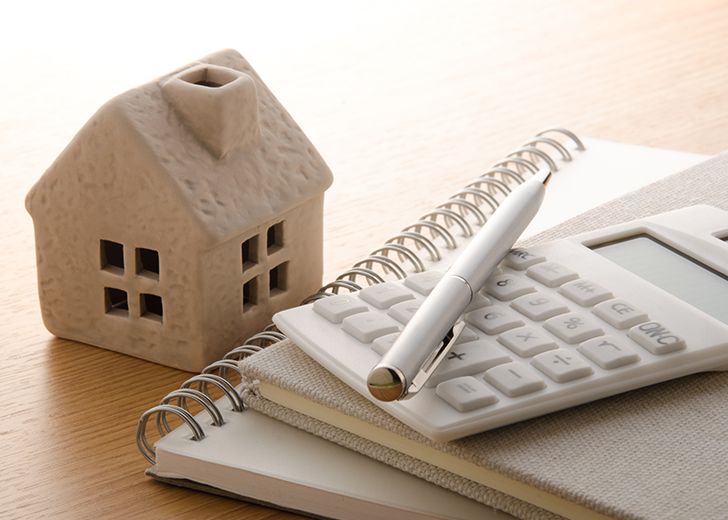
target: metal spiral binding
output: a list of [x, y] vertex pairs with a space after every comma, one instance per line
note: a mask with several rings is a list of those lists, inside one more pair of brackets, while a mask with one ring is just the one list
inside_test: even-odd
[[240, 412], [244, 410], [244, 405], [240, 396], [231, 384], [231, 383], [222, 377], [213, 374], [201, 373], [186, 380], [181, 386], [183, 389], [192, 387], [194, 385], [198, 385], [200, 389], [203, 393], [207, 393], [208, 385], [212, 385], [221, 390], [231, 403], [233, 411]]
[[[222, 378], [229, 380], [228, 375], [230, 371], [236, 372], [241, 379], [242, 375], [239, 365], [239, 361], [231, 358], [223, 358], [223, 359], [216, 361], [204, 368], [201, 372], [203, 374], [213, 374], [216, 372]], [[247, 357], [248, 354], [241, 357]]]
[[[410, 240], [414, 242], [417, 249], [424, 248], [430, 254], [430, 259], [434, 262], [440, 261], [441, 258], [439, 250], [431, 240], [422, 234], [417, 232], [411, 232], [403, 231], [386, 241], [385, 244], [389, 244], [392, 243], [402, 245], [408, 240]], [[417, 254], [413, 251], [415, 255]]]
[[323, 286], [318, 292], [311, 295], [302, 301], [301, 305], [305, 305], [326, 297], [338, 294], [341, 289], [345, 289], [349, 292], [354, 292], [362, 289], [362, 286], [350, 280], [338, 279]]
[[[225, 422], [220, 410], [216, 407], [212, 399], [206, 394], [200, 391], [189, 388], [181, 388], [168, 394], [161, 400], [160, 405], [164, 405], [176, 399], [182, 408], [187, 409], [187, 399], [191, 399], [197, 402], [207, 411], [211, 418], [213, 426], [222, 426]], [[166, 414], [157, 414], [157, 426], [158, 430], [163, 431], [165, 434], [170, 432], [171, 428], [167, 421]]]
[[381, 265], [385, 273], [389, 272], [393, 273], [398, 279], [403, 279], [407, 276], [405, 270], [397, 263], [385, 256], [381, 255], [376, 255], [370, 254], [369, 256], [353, 264], [353, 268], [359, 267], [361, 266], [373, 270], [374, 264]]
[[[304, 300], [304, 304], [335, 295], [343, 291], [352, 292], [361, 290], [365, 286], [384, 282], [389, 275], [401, 280], [407, 276], [406, 265], [415, 273], [425, 271], [424, 252], [433, 263], [441, 260], [440, 247], [453, 249], [459, 246], [449, 228], [456, 225], [464, 237], [472, 236], [475, 232], [473, 225], [482, 227], [504, 198], [511, 192], [512, 186], [520, 184], [540, 169], [540, 164], [546, 164], [554, 173], [559, 169], [556, 160], [551, 154], [557, 154], [562, 161], [573, 161], [573, 154], [561, 141], [565, 139], [573, 143], [577, 151], [586, 150], [583, 142], [569, 129], [557, 127], [544, 130], [499, 161], [444, 202], [404, 229], [332, 281]], [[223, 415], [207, 391], [209, 386], [215, 386], [226, 396], [234, 412], [243, 412], [245, 408], [241, 396], [226, 377], [230, 371], [240, 372], [237, 362], [287, 338], [271, 323], [266, 328], [226, 354], [223, 358], [204, 368], [201, 374], [191, 377], [178, 389], [165, 396], [158, 405], [146, 411], [139, 419], [136, 440], [141, 454], [152, 464], [156, 464], [154, 448], [145, 436], [150, 417], [156, 417], [156, 428], [161, 437], [172, 430], [167, 420], [167, 414], [177, 415], [192, 432], [192, 440], [199, 441], [205, 438], [205, 431], [187, 408], [188, 401], [195, 401], [207, 412], [215, 427], [224, 427]]]
[[[497, 187], [505, 191], [505, 195], [511, 192], [510, 184], [511, 182], [519, 184], [525, 181], [524, 177], [518, 172], [503, 166], [494, 166], [487, 171], [480, 175], [480, 179], [490, 179], [497, 182], [497, 184], [492, 186], [492, 191]], [[501, 177], [501, 180], [495, 178], [496, 175]]]
[[229, 352], [225, 354], [223, 359], [226, 360], [239, 361], [262, 350], [264, 348], [256, 345], [243, 345], [235, 348]]
[[353, 267], [335, 279], [338, 280], [342, 280], [354, 282], [359, 277], [363, 278], [371, 285], [385, 282], [384, 278], [373, 270], [365, 267]]
[[306, 305], [312, 303], [313, 303], [318, 300], [331, 296], [333, 296], [333, 294], [328, 292], [318, 292], [309, 296], [303, 300], [302, 299], [301, 305]]
[[403, 232], [412, 231], [422, 234], [422, 230], [428, 230], [431, 235], [431, 239], [434, 239], [438, 237], [443, 239], [447, 248], [449, 249], [453, 249], [457, 248], [457, 242], [453, 236], [446, 227], [436, 222], [424, 220], [418, 220], [418, 221], [406, 227], [402, 230]]
[[[137, 430], [136, 440], [138, 448], [142, 455], [152, 464], [156, 463], [154, 450], [146, 438], [146, 428], [149, 420], [153, 415], [171, 413], [178, 416], [185, 422], [192, 432], [192, 440], [197, 441], [202, 440], [206, 435], [199, 424], [187, 410], [178, 406], [165, 404], [156, 406], [144, 412], [140, 418]], [[164, 435], [163, 431], [159, 431], [160, 435]]]
[[[424, 265], [419, 257], [412, 252], [412, 250], [399, 244], [392, 243], [388, 243], [383, 246], [370, 253], [370, 256], [375, 255], [388, 256], [391, 251], [397, 254], [401, 263], [405, 258], [411, 263], [415, 273], [425, 271]], [[477, 207], [473, 206], [475, 211], [479, 211]]]
[[515, 166], [516, 172], [528, 172], [534, 174], [539, 170], [535, 163], [527, 159], [521, 157], [513, 156], [505, 156], [507, 157], [498, 162], [493, 165], [493, 168], [507, 167], [509, 164], [513, 164]]
[[[469, 214], [473, 216], [477, 219], [476, 225], [480, 226], [484, 225], [487, 219], [485, 215], [478, 206], [466, 200], [460, 199], [449, 199], [449, 200], [437, 206], [438, 209], [445, 209], [452, 210], [454, 206], [455, 208], [463, 218], [467, 218]], [[424, 271], [424, 268], [420, 269]]]
[[[523, 155], [529, 155], [532, 159], [537, 158], [543, 160], [548, 166], [552, 172], [558, 171], [558, 167], [555, 161], [545, 152], [533, 146], [524, 146], [508, 154], [508, 157], [517, 157], [524, 158]], [[528, 160], [531, 162], [535, 165], [534, 161]]]
[[498, 200], [490, 193], [477, 187], [475, 187], [485, 182], [488, 178], [478, 179], [470, 183], [464, 188], [452, 196], [455, 198], [461, 198], [467, 200], [468, 195], [473, 197], [473, 202], [479, 206], [485, 204], [486, 204], [490, 207], [491, 213], [495, 211], [499, 205]]
[[446, 228], [450, 226], [452, 222], [456, 223], [465, 237], [469, 237], [473, 235], [473, 231], [471, 225], [459, 214], [452, 210], [440, 207], [437, 208], [421, 217], [421, 220], [430, 220], [436, 223], [437, 217], [443, 217], [445, 221], [445, 226]]
[[[426, 252], [432, 262], [438, 262], [442, 257], [437, 241], [444, 243], [444, 248], [453, 249], [457, 247], [457, 241], [449, 229], [455, 224], [464, 237], [474, 235], [473, 225], [482, 226], [487, 222], [487, 215], [495, 211], [503, 198], [510, 194], [511, 186], [523, 183], [527, 177], [537, 172], [542, 162], [553, 171], [558, 171], [558, 165], [551, 153], [557, 153], [561, 160], [570, 161], [574, 158], [568, 148], [554, 137], [548, 136], [554, 134], [572, 141], [577, 150], [584, 150], [584, 145], [574, 133], [564, 128], [552, 128], [543, 131], [506, 156], [444, 202], [393, 237], [387, 240], [384, 245], [356, 263], [332, 282], [324, 286], [316, 293], [305, 299], [301, 304], [307, 304], [337, 294], [342, 290], [353, 292], [363, 289], [360, 281], [370, 285], [384, 282], [389, 275], [401, 280], [407, 276], [406, 265], [415, 273], [425, 271], [422, 252]], [[481, 206], [487, 206], [485, 212]], [[538, 147], [546, 147], [548, 151]]]
[[523, 144], [524, 147], [534, 147], [541, 143], [546, 144], [554, 148], [558, 151], [561, 156], [562, 160], [570, 162], [573, 158], [571, 154], [566, 147], [556, 140], [552, 138], [542, 136], [538, 136]]
[[493, 197], [493, 193], [497, 191], [505, 197], [509, 194], [511, 190], [509, 186], [505, 183], [492, 177], [487, 176], [487, 174], [484, 174], [479, 177], [465, 186], [467, 188], [472, 187], [482, 189], [481, 186], [485, 185], [488, 191]]
[[264, 328], [261, 332], [279, 332], [280, 334], [280, 331], [274, 323], [270, 323], [265, 327]]
[[336, 294], [339, 292], [339, 289], [344, 288], [350, 292], [354, 292], [362, 289], [363, 287], [351, 281], [347, 280], [336, 280], [331, 282], [323, 287], [322, 290], [326, 290], [331, 289], [332, 292]]
[[578, 151], [584, 151], [586, 148], [582, 141], [571, 131], [565, 128], [559, 127], [552, 128], [546, 129], [537, 133], [536, 136], [539, 137], [543, 136], [548, 133], [556, 133], [561, 134], [569, 138], [576, 146]]
[[[147, 438], [146, 432], [150, 418], [155, 417], [156, 430], [161, 437], [168, 434], [172, 429], [168, 421], [168, 414], [176, 415], [185, 423], [192, 433], [192, 440], [197, 441], [204, 439], [206, 435], [202, 426], [188, 409], [188, 401], [195, 401], [207, 412], [211, 419], [211, 426], [222, 427], [225, 423], [222, 413], [213, 400], [207, 390], [209, 385], [217, 387], [227, 398], [234, 412], [242, 412], [245, 408], [241, 396], [225, 376], [230, 371], [240, 372], [238, 361], [286, 338], [283, 334], [273, 327], [269, 326], [263, 331], [250, 337], [241, 345], [230, 351], [220, 360], [214, 362], [203, 369], [201, 373], [186, 380], [179, 389], [172, 391], [163, 398], [158, 405], [144, 412], [139, 419], [136, 436], [137, 447], [143, 456], [152, 464], [156, 463], [154, 449]], [[191, 388], [198, 385], [198, 389]], [[220, 375], [213, 374], [218, 371]], [[171, 404], [175, 400], [177, 404]]]
[[247, 345], [256, 345], [264, 347], [282, 340], [286, 338], [284, 334], [276, 330], [265, 330], [247, 339], [245, 343]]

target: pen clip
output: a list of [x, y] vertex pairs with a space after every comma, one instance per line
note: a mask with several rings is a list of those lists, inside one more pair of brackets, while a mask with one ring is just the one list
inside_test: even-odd
[[413, 380], [402, 399], [409, 399], [420, 391], [425, 385], [427, 381], [457, 342], [459, 338], [466, 326], [464, 321], [460, 318], [448, 332], [440, 344], [425, 361]]

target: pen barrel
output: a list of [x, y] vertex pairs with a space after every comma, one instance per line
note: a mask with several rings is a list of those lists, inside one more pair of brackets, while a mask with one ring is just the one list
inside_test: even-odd
[[[446, 274], [456, 276], [465, 279], [475, 293], [480, 290], [489, 276], [518, 239], [538, 211], [544, 196], [545, 191], [543, 183], [536, 178], [532, 178], [516, 188], [508, 195], [469, 245], [465, 253], [458, 257]], [[468, 254], [472, 251], [479, 254]]]
[[[473, 295], [468, 284], [459, 277], [451, 276], [445, 276], [439, 282], [408, 323], [391, 348], [383, 357], [377, 367], [396, 368], [404, 377], [405, 389], [409, 386], [423, 364], [432, 353], [449, 331], [464, 309], [470, 302]], [[444, 307], [441, 302], [449, 302]]]
[[479, 291], [488, 277], [528, 225], [537, 212], [544, 197], [544, 183], [549, 180], [550, 170], [541, 170], [510, 193], [432, 291], [412, 317], [389, 350], [370, 372], [367, 381], [369, 391], [375, 398], [385, 401], [400, 399], [406, 395], [415, 377], [429, 359], [472, 300], [474, 292]]

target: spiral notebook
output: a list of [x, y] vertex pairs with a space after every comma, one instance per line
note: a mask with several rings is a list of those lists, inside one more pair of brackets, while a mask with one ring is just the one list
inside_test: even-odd
[[[499, 518], [489, 505], [524, 518], [534, 513], [531, 505], [503, 491], [497, 491], [430, 464], [408, 462], [389, 450], [376, 448], [320, 421], [302, 419], [300, 414], [284, 407], [267, 408], [256, 395], [247, 395], [252, 403], [279, 419], [351, 448], [354, 452], [245, 408], [241, 397], [242, 385], [233, 386], [239, 372], [238, 361], [286, 338], [273, 327], [253, 337], [164, 398], [160, 404], [146, 412], [140, 420], [136, 441], [145, 457], [153, 464], [146, 474], [163, 481], [318, 516], [337, 518], [383, 518], [394, 513], [404, 518]], [[702, 156], [595, 140], [582, 140], [566, 129], [555, 129], [540, 133], [401, 232], [310, 298], [322, 298], [327, 294], [354, 290], [402, 273], [405, 269], [446, 268], [462, 248], [449, 229], [453, 226], [482, 225], [512, 188], [544, 165], [556, 172], [547, 201], [525, 235], [531, 235], [614, 197], [702, 161]], [[153, 446], [146, 436], [153, 423], [162, 437]], [[182, 425], [172, 431], [167, 421], [172, 415]], [[379, 459], [406, 470], [410, 475], [372, 460]], [[296, 349], [288, 342], [280, 345], [295, 353]], [[190, 405], [201, 411], [193, 416]], [[221, 396], [214, 403], [210, 395]], [[367, 453], [371, 459], [353, 452]], [[305, 365], [305, 358], [294, 361]]]
[[[691, 518], [700, 519], [726, 518], [728, 511], [727, 477], [728, 447], [725, 442], [728, 420], [724, 410], [728, 395], [728, 371], [701, 373], [647, 387], [451, 442], [433, 442], [407, 427], [332, 376], [288, 340], [240, 363], [248, 384], [243, 394], [250, 407], [415, 474], [425, 469], [433, 481], [523, 518], [552, 518], [557, 515], [577, 519], [609, 518], [654, 520]], [[722, 155], [596, 208], [526, 241], [526, 246], [701, 203], [728, 210], [728, 154]]]

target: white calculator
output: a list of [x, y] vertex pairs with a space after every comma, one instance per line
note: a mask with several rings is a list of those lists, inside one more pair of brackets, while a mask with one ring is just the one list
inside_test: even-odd
[[424, 271], [398, 281], [369, 286], [358, 292], [330, 296], [304, 306], [278, 313], [274, 318], [276, 325], [308, 354], [351, 387], [406, 424], [433, 440], [447, 441], [652, 384], [701, 371], [728, 370], [728, 212], [709, 206], [693, 206], [530, 248], [511, 250], [463, 316], [468, 327], [422, 390], [411, 399], [387, 403], [372, 398], [367, 389], [366, 377], [440, 278], [438, 271]]

